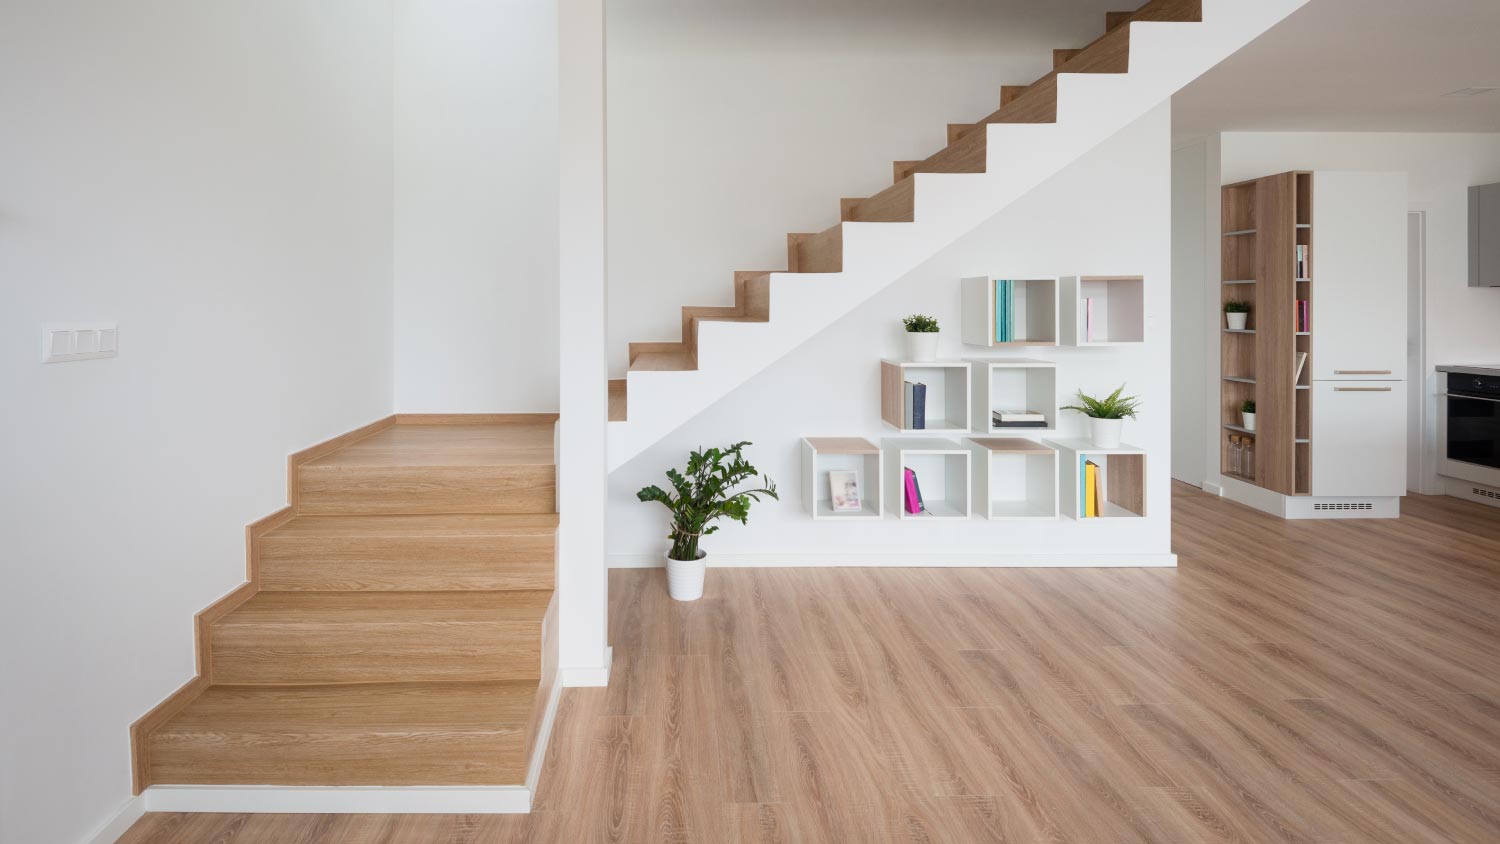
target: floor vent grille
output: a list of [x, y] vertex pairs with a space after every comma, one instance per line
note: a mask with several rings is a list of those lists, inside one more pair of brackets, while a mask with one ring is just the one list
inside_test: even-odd
[[1493, 499], [1500, 500], [1500, 492], [1480, 487], [1473, 487], [1471, 491], [1474, 495]]
[[1315, 503], [1312, 508], [1317, 511], [1326, 511], [1337, 510], [1341, 511], [1354, 510], [1372, 510], [1374, 507], [1373, 503], [1367, 502], [1359, 502], [1355, 503]]

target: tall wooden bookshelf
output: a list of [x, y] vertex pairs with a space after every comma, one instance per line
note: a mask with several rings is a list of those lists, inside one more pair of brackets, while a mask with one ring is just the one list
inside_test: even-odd
[[[1222, 190], [1221, 306], [1218, 318], [1221, 334], [1221, 473], [1287, 495], [1307, 495], [1311, 485], [1311, 331], [1297, 331], [1297, 300], [1312, 300], [1312, 238], [1313, 180], [1311, 172], [1289, 172], [1225, 186]], [[1232, 472], [1231, 453], [1235, 437], [1254, 442], [1254, 464], [1250, 472]], [[1236, 300], [1250, 303], [1250, 313], [1245, 330], [1229, 330], [1223, 315], [1223, 304]], [[1243, 429], [1240, 408], [1247, 398], [1256, 404], [1256, 431]], [[1307, 277], [1298, 278], [1296, 253], [1299, 244], [1309, 249]], [[1300, 378], [1295, 378], [1298, 353], [1308, 353]]]

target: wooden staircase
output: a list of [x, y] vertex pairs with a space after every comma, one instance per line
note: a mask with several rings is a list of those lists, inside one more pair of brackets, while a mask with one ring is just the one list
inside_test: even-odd
[[289, 507], [249, 528], [248, 583], [198, 616], [198, 676], [131, 727], [136, 792], [153, 785], [396, 786], [523, 785], [547, 692], [545, 623], [552, 603], [557, 518], [552, 416], [393, 417], [291, 458]]
[[[1105, 33], [1085, 48], [1053, 50], [1053, 70], [1028, 86], [1002, 86], [999, 109], [975, 123], [948, 125], [948, 146], [925, 160], [893, 162], [893, 186], [868, 198], [847, 198], [840, 200], [840, 222], [818, 233], [792, 233], [787, 236], [788, 269], [735, 273], [735, 304], [731, 307], [683, 306], [681, 340], [673, 342], [635, 342], [629, 346], [630, 371], [682, 371], [698, 369], [698, 328], [703, 321], [762, 322], [769, 320], [771, 272], [801, 274], [840, 272], [843, 264], [843, 225], [849, 222], [911, 222], [914, 218], [916, 173], [985, 173], [987, 132], [973, 131], [991, 123], [1054, 123], [1057, 113], [1057, 76], [1070, 73], [1127, 73], [1131, 22], [1197, 22], [1202, 20], [1202, 0], [1152, 0], [1138, 10], [1106, 13]], [[610, 421], [624, 422], [629, 418], [625, 378], [610, 381]]]

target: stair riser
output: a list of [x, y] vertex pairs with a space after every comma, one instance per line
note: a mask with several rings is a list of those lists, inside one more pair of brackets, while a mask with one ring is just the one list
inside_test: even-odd
[[553, 589], [555, 538], [551, 531], [535, 535], [458, 537], [267, 537], [259, 553], [261, 588], [267, 591], [391, 591], [544, 590]]
[[556, 473], [553, 465], [521, 465], [481, 467], [340, 467], [306, 466], [299, 468], [299, 496], [296, 506], [299, 513], [314, 515], [488, 514], [543, 514], [556, 512]]
[[350, 683], [463, 680], [467, 681], [540, 679], [541, 629], [540, 619], [526, 620], [406, 622], [290, 623], [283, 622], [222, 624], [212, 630], [212, 677], [215, 684], [244, 685]]
[[294, 733], [212, 732], [159, 733], [151, 738], [152, 780], [156, 784], [294, 785], [494, 785], [523, 783], [525, 776], [524, 731], [520, 729], [488, 730], [465, 729], [448, 731], [370, 731], [333, 733], [301, 732]]

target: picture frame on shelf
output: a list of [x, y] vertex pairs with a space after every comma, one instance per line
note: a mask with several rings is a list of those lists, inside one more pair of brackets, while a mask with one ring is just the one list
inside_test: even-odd
[[842, 470], [830, 470], [828, 474], [832, 507], [835, 512], [860, 512], [863, 507], [857, 475], [854, 471]]

